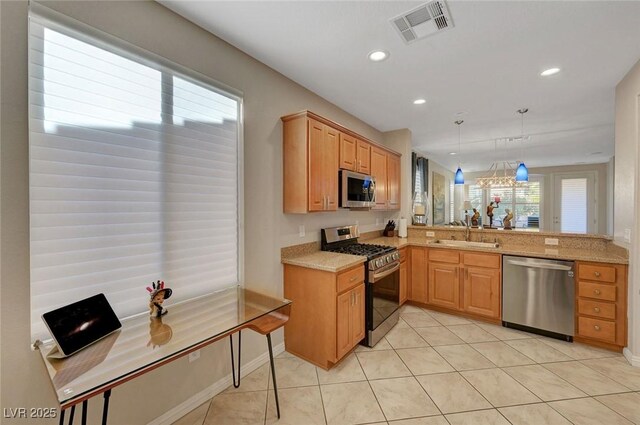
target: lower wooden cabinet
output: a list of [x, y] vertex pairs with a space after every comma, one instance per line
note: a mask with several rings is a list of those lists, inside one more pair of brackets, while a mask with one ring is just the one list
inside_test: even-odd
[[427, 256], [426, 258], [427, 249], [423, 247], [409, 247], [409, 259], [411, 266], [408, 275], [410, 282], [408, 286], [409, 288], [409, 293], [408, 295], [410, 300], [422, 303], [427, 303]]
[[456, 310], [460, 309], [460, 270], [458, 265], [429, 262], [428, 267], [428, 304], [444, 307]]
[[343, 357], [356, 345], [365, 337], [365, 325], [364, 323], [365, 309], [364, 301], [365, 291], [364, 283], [360, 283], [358, 286], [338, 296], [337, 303], [337, 358], [339, 359]]
[[290, 318], [285, 327], [285, 344], [286, 350], [325, 369], [329, 369], [356, 346], [365, 336], [365, 305], [364, 266], [362, 265], [337, 273], [284, 264], [284, 297], [292, 301]]
[[501, 273], [500, 269], [491, 269], [476, 267], [465, 267], [464, 271], [463, 306], [464, 311], [471, 313], [496, 319], [500, 319], [501, 285], [500, 277]]
[[454, 312], [463, 312], [471, 315], [497, 320], [501, 319], [501, 258], [499, 254], [437, 248], [410, 247], [411, 259], [409, 276], [410, 282], [409, 300]]
[[399, 282], [400, 286], [399, 291], [399, 297], [400, 305], [404, 304], [408, 299], [408, 286], [407, 265], [407, 260], [401, 261], [400, 265], [399, 274]]
[[576, 262], [577, 274], [578, 278], [576, 284], [576, 333], [575, 340], [618, 350], [622, 349], [627, 344], [627, 265], [621, 265], [598, 263]]

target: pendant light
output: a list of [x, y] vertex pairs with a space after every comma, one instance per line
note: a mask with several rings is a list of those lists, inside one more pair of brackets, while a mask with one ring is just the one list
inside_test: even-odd
[[[516, 182], [529, 182], [528, 170], [526, 166], [522, 160], [516, 170], [516, 174], [515, 178]], [[528, 108], [522, 108], [517, 111], [521, 116], [521, 157], [522, 155], [522, 145], [524, 141], [524, 114], [528, 112]]]
[[[464, 183], [464, 177], [460, 164], [460, 159], [458, 162], [458, 168], [455, 174], [454, 183], [456, 185], [463, 185]], [[461, 120], [457, 120], [454, 122], [458, 127], [458, 142], [459, 140], [458, 156], [459, 158], [461, 142], [460, 133], [460, 125], [465, 121]]]

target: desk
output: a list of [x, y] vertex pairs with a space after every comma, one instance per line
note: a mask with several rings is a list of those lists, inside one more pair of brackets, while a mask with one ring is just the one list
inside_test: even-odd
[[123, 320], [121, 329], [66, 359], [51, 359], [46, 356], [54, 347], [54, 342], [49, 342], [38, 346], [61, 407], [60, 424], [63, 424], [66, 409], [71, 408], [68, 422], [72, 424], [76, 405], [82, 402], [82, 425], [86, 424], [86, 419], [89, 399], [100, 394], [104, 396], [102, 424], [106, 424], [111, 390], [115, 387], [221, 339], [230, 336], [232, 370], [235, 386], [240, 385], [240, 345], [238, 349], [238, 378], [236, 383], [232, 335], [237, 332], [239, 344], [241, 330], [247, 328], [267, 336], [272, 375], [279, 417], [276, 382], [270, 333], [286, 323], [291, 301], [284, 299], [277, 299], [239, 287], [233, 287], [187, 301], [168, 306], [168, 314], [158, 319], [140, 315]]

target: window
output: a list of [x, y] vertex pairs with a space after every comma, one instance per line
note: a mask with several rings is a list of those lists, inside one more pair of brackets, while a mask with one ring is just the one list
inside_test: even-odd
[[237, 284], [240, 278], [239, 258], [240, 176], [239, 170], [241, 99], [217, 88], [200, 77], [193, 78], [147, 59], [151, 54], [139, 56], [34, 16], [30, 22], [30, 186], [31, 308], [32, 335], [35, 339], [49, 336], [39, 316], [47, 311], [101, 292], [105, 294], [120, 318], [144, 311], [149, 302], [146, 286], [160, 278], [175, 291], [172, 300], [183, 300]]
[[501, 188], [483, 189], [476, 185], [467, 185], [467, 199], [471, 202], [472, 206], [480, 211], [483, 223], [481, 224], [489, 225], [489, 218], [486, 214], [486, 206], [498, 196], [500, 199], [500, 203], [493, 211], [493, 227], [501, 227], [503, 218], [506, 216], [506, 208], [510, 209], [514, 215], [514, 220], [511, 225], [518, 228], [540, 229], [541, 199], [542, 180], [530, 176], [530, 181], [514, 188]]
[[449, 188], [449, 222], [454, 222], [452, 221], [456, 220], [455, 215], [454, 200], [455, 202], [455, 186], [453, 182], [454, 181], [450, 181]]

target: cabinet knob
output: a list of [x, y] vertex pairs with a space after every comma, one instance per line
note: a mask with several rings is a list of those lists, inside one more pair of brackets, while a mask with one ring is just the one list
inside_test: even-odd
[[594, 273], [595, 277], [599, 277], [601, 276], [600, 272], [596, 271]]
[[350, 278], [350, 282], [352, 282], [356, 280], [356, 276]]
[[594, 312], [598, 313], [600, 312], [600, 308], [598, 307], [594, 307]]
[[600, 326], [596, 325], [594, 325], [594, 328], [596, 331], [600, 331]]
[[600, 295], [601, 293], [601, 291], [599, 289], [595, 289], [594, 292], [595, 295]]

